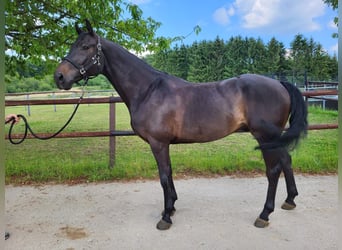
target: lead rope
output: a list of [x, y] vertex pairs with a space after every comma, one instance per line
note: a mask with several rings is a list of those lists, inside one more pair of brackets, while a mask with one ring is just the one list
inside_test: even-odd
[[36, 134], [32, 129], [27, 120], [26, 117], [20, 114], [16, 115], [22, 119], [25, 125], [25, 130], [23, 138], [19, 139], [19, 141], [14, 141], [12, 137], [12, 130], [16, 121], [13, 118], [9, 129], [8, 136], [8, 138], [11, 143], [15, 145], [21, 144], [27, 137], [28, 133], [28, 131], [31, 133], [34, 138], [41, 140], [46, 140], [51, 139], [55, 137], [63, 131], [69, 124], [75, 115], [83, 98], [85, 91], [84, 92], [85, 86], [86, 86], [89, 79], [90, 78], [86, 77], [84, 79], [84, 84], [82, 88], [82, 93], [76, 106], [74, 110], [69, 118], [63, 127], [62, 127], [56, 132], [53, 135], [45, 137], [41, 137]]

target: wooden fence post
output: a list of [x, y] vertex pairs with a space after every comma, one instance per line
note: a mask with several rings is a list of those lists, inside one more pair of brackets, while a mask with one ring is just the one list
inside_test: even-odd
[[[115, 116], [115, 112], [116, 104], [114, 101], [114, 97], [112, 96], [110, 97], [109, 112], [109, 130], [110, 132], [115, 131], [116, 120]], [[111, 135], [110, 137], [109, 135], [109, 168], [113, 168], [115, 164], [115, 151], [116, 151], [115, 147], [116, 147], [115, 143], [116, 137], [115, 135]]]
[[[28, 116], [32, 116], [31, 115], [30, 105], [28, 103], [27, 108]], [[30, 99], [30, 95], [28, 93], [26, 96], [26, 100], [29, 100]]]

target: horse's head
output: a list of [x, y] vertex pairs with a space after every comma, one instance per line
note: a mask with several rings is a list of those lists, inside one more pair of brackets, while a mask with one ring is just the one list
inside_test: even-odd
[[59, 89], [63, 89], [67, 90], [71, 89], [72, 85], [79, 80], [88, 78], [100, 74], [103, 68], [104, 58], [100, 41], [100, 37], [94, 32], [89, 21], [87, 19], [86, 22], [87, 32], [82, 31], [76, 23], [75, 27], [78, 34], [78, 38], [71, 47], [69, 54], [64, 58], [55, 71], [54, 76], [55, 82]]

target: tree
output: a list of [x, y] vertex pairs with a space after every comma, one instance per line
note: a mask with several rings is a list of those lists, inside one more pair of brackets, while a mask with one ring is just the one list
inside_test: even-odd
[[216, 39], [212, 42], [208, 43], [209, 49], [207, 50], [208, 52], [208, 60], [207, 64], [208, 70], [208, 75], [207, 80], [210, 81], [215, 81], [223, 79], [224, 77], [225, 64], [226, 60], [225, 45], [224, 41], [218, 37], [216, 37]]
[[176, 76], [177, 76], [183, 79], [187, 79], [188, 76], [189, 66], [188, 50], [186, 46], [183, 44], [177, 52], [178, 59], [177, 66], [177, 71], [178, 69]]
[[273, 38], [266, 45], [261, 39], [236, 37], [232, 37], [226, 42], [218, 37], [213, 41], [194, 42], [192, 45], [179, 47], [177, 46], [167, 50], [149, 55], [146, 59], [151, 65], [161, 70], [188, 80], [195, 82], [205, 82], [219, 80], [236, 76], [245, 73], [265, 74], [284, 81], [290, 81], [299, 83], [303, 83], [306, 72], [309, 79], [318, 80], [323, 80], [327, 81], [336, 80], [337, 72], [337, 60], [336, 56], [332, 57], [324, 51], [323, 46], [312, 39], [307, 39], [303, 35], [297, 34], [292, 42], [290, 50], [286, 50], [284, 44]]
[[226, 54], [227, 62], [225, 66], [225, 71], [224, 76], [228, 78], [229, 77], [233, 77], [248, 72], [247, 66], [248, 56], [248, 47], [247, 43], [248, 39], [244, 39], [240, 36], [236, 36], [238, 37], [231, 37], [228, 42], [226, 46]]
[[[337, 10], [338, 8], [338, 0], [323, 0], [323, 2], [329, 6], [331, 6], [333, 10]], [[335, 24], [338, 25], [338, 17], [335, 17], [334, 20]], [[333, 36], [335, 38], [339, 37], [338, 36], [338, 33], [334, 33]]]
[[332, 6], [332, 7], [334, 10], [338, 8], [338, 0], [323, 0], [323, 2], [331, 6]]
[[146, 50], [153, 51], [168, 47], [173, 39], [161, 37], [156, 37], [155, 32], [160, 27], [161, 23], [154, 20], [150, 17], [144, 18], [141, 9], [129, 1], [123, 0], [81, 1], [59, 0], [54, 1], [40, 0], [8, 0], [5, 10], [5, 41], [7, 53], [6, 59], [7, 73], [15, 73], [18, 69], [27, 67], [27, 61], [34, 65], [44, 65], [47, 72], [52, 69], [48, 67], [50, 60], [54, 62], [65, 55], [70, 45], [75, 39], [76, 35], [74, 25], [77, 22], [83, 22], [86, 18], [90, 20], [97, 33], [117, 42], [121, 44], [125, 47], [140, 52]]
[[308, 61], [309, 63], [311, 53], [309, 53], [309, 44], [307, 38], [306, 38], [301, 34], [297, 34], [294, 39], [291, 43], [290, 53], [292, 65], [292, 71], [293, 71], [295, 75], [299, 73], [303, 73], [304, 71], [309, 69], [309, 66]]
[[283, 73], [286, 68], [286, 59], [285, 54], [286, 56], [286, 50], [283, 43], [282, 43], [278, 41], [273, 37], [268, 43], [266, 46], [267, 50], [266, 57], [266, 66], [265, 64], [266, 73], [277, 73], [279, 76]]
[[253, 38], [246, 38], [247, 50], [248, 55], [247, 60], [247, 70], [248, 72], [259, 73], [267, 73], [266, 66], [266, 58], [267, 50], [262, 40], [259, 37], [257, 40]]
[[196, 42], [193, 44], [190, 50], [189, 63], [188, 80], [194, 82], [204, 82], [208, 81], [208, 64], [209, 60], [208, 51], [209, 45], [208, 47], [208, 42], [204, 40], [198, 43]]
[[315, 42], [312, 38], [308, 39], [304, 37], [299, 33], [291, 43], [290, 61], [292, 68], [294, 76], [303, 75], [305, 71], [311, 79], [320, 80], [328, 79], [329, 80], [334, 78], [334, 74], [331, 72], [337, 72], [335, 66], [334, 67], [336, 58], [331, 58], [324, 49], [320, 43]]

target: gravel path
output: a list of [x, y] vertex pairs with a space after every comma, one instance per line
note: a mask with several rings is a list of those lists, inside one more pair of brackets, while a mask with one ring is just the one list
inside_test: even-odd
[[99, 184], [86, 184], [70, 186], [64, 185], [22, 186], [6, 186], [6, 229], [12, 235], [5, 243], [5, 249], [25, 250], [34, 249], [60, 249], [64, 250], [93, 249], [105, 250], [120, 249], [261, 249], [321, 249], [337, 249], [337, 176], [296, 176], [299, 195], [296, 200], [297, 208], [292, 211], [285, 211], [279, 208], [287, 195], [283, 177], [280, 179], [277, 196], [275, 212], [270, 216], [270, 225], [264, 229], [254, 228], [253, 223], [263, 206], [265, 199], [267, 183], [266, 177], [246, 178], [223, 177], [219, 178], [200, 178], [174, 181], [179, 199], [176, 203], [177, 212], [173, 218], [174, 223], [170, 230], [160, 232], [154, 227], [159, 220], [163, 201], [162, 190], [158, 181], [140, 181], [124, 183], [118, 182]]

